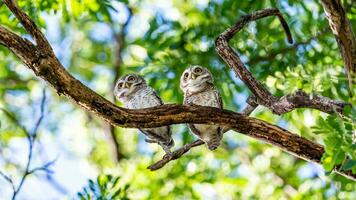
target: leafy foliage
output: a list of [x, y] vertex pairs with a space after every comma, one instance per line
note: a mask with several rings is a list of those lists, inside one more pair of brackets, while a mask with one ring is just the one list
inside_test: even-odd
[[323, 157], [323, 166], [326, 171], [330, 171], [336, 166], [342, 165], [340, 166], [346, 170], [351, 170], [354, 174], [356, 171], [356, 139], [355, 141], [356, 133], [356, 124], [352, 116], [355, 116], [355, 110], [347, 109], [344, 116], [337, 116], [329, 115], [326, 119], [319, 117], [314, 133], [323, 135], [323, 139], [326, 147], [325, 150], [326, 152]]
[[95, 182], [93, 180], [89, 180], [88, 186], [84, 187], [82, 190], [82, 192], [78, 192], [78, 198], [82, 200], [109, 200], [113, 199], [128, 200], [127, 194], [129, 186], [128, 185], [120, 186], [120, 185], [119, 181], [120, 177], [114, 177], [110, 175], [102, 175], [98, 176]]

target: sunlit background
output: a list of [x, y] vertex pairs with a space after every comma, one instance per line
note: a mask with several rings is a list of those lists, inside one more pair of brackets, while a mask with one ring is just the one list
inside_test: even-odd
[[[355, 103], [356, 98], [348, 98], [347, 86], [339, 50], [331, 32], [319, 1], [271, 0], [267, 1], [203, 0], [184, 1], [148, 0], [111, 1], [89, 0], [32, 1], [18, 0], [19, 4], [40, 26], [53, 47], [57, 56], [70, 73], [99, 94], [113, 101], [112, 89], [116, 77], [129, 72], [141, 73], [166, 103], [182, 103], [182, 93], [179, 88], [179, 78], [184, 69], [190, 65], [198, 64], [208, 67], [213, 73], [216, 85], [222, 94], [225, 108], [235, 111], [241, 111], [250, 92], [214, 51], [214, 39], [243, 15], [266, 7], [276, 7], [280, 9], [290, 26], [295, 41], [293, 45], [288, 45], [278, 19], [271, 17], [250, 24], [230, 42], [256, 77], [274, 94], [280, 96], [301, 90]], [[350, 199], [356, 199], [356, 183], [339, 176], [324, 171], [338, 163], [337, 156], [346, 155], [355, 150], [355, 140], [348, 144], [341, 138], [349, 138], [346, 133], [324, 126], [327, 114], [308, 109], [299, 109], [280, 116], [274, 115], [267, 108], [260, 107], [252, 113], [253, 117], [259, 118], [287, 129], [292, 132], [327, 146], [326, 162], [323, 166], [299, 160], [275, 147], [234, 132], [227, 133], [220, 148], [212, 153], [204, 146], [195, 148], [181, 158], [154, 172], [147, 170], [147, 166], [159, 160], [164, 154], [158, 145], [145, 143], [144, 136], [135, 129], [125, 129], [117, 127], [112, 131], [109, 125], [69, 101], [66, 97], [60, 96], [47, 84], [37, 77], [5, 48], [0, 47], [0, 107], [14, 114], [20, 124], [30, 131], [34, 129], [40, 114], [41, 101], [45, 90], [44, 117], [39, 128], [33, 154], [32, 168], [55, 161], [49, 168], [50, 172], [40, 171], [27, 177], [17, 199], [76, 199], [90, 179], [96, 180], [99, 174], [109, 174], [119, 178], [120, 185], [129, 185], [127, 192], [129, 198], [136, 199]], [[22, 129], [0, 111], [0, 171], [4, 172], [18, 184], [27, 161], [28, 141]], [[176, 142], [175, 149], [195, 139], [184, 125], [173, 125], [173, 137]], [[0, 9], [0, 22], [31, 40], [4, 5]], [[11, 184], [0, 177], [0, 199], [9, 199], [12, 194]], [[356, 26], [356, 6], [350, 6], [346, 8], [354, 29]], [[322, 130], [330, 135], [316, 134], [317, 130]], [[118, 38], [122, 36], [124, 43], [118, 44]], [[118, 59], [118, 52], [122, 58], [122, 64]], [[111, 133], [115, 134], [116, 146]], [[122, 51], [116, 51], [121, 44]], [[336, 144], [328, 143], [332, 139]]]

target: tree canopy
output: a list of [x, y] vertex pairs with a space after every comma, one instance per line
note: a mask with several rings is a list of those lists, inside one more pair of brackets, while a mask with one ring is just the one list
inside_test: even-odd
[[[356, 25], [356, 4], [352, 0], [334, 1], [311, 1], [273, 0], [265, 1], [143, 0], [31, 0], [2, 0], [0, 5], [0, 192], [5, 198], [32, 199], [62, 198], [87, 199], [320, 199], [356, 199], [356, 193], [356, 86], [356, 45], [354, 32]], [[222, 96], [225, 110], [194, 106], [182, 106], [183, 95], [179, 88], [179, 78], [186, 67], [197, 64], [207, 67], [213, 74], [215, 84]], [[116, 78], [131, 72], [141, 74], [167, 105], [151, 109], [133, 111], [121, 108], [122, 104], [114, 100], [112, 91]], [[188, 122], [225, 124], [233, 129], [225, 134], [221, 146], [214, 152], [197, 141], [191, 150], [179, 148], [196, 140], [186, 126]], [[159, 126], [173, 123], [173, 137], [175, 141], [176, 160], [161, 160], [164, 154], [158, 145], [145, 143], [145, 137], [134, 128]], [[165, 162], [153, 171], [146, 168], [158, 161]]]

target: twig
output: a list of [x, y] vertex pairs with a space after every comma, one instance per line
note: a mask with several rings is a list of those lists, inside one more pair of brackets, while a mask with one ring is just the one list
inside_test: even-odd
[[46, 100], [46, 91], [44, 88], [42, 91], [42, 96], [43, 98], [41, 99], [40, 108], [40, 116], [36, 123], [34, 128], [31, 134], [33, 138], [33, 141], [37, 136], [38, 129], [44, 117], [44, 112]]
[[186, 153], [192, 148], [203, 144], [205, 143], [201, 140], [197, 140], [195, 141], [185, 145], [182, 147], [172, 152], [172, 156], [171, 157], [167, 156], [165, 156], [159, 161], [153, 164], [148, 167], [146, 167], [152, 171], [159, 169], [166, 165], [169, 162], [173, 160], [175, 160], [179, 158]]
[[21, 189], [28, 175], [30, 175], [40, 170], [45, 170], [46, 167], [48, 167], [47, 164], [41, 167], [33, 168], [35, 169], [30, 169], [32, 159], [33, 155], [33, 152], [35, 141], [37, 137], [37, 132], [40, 125], [44, 116], [44, 108], [46, 100], [46, 96], [45, 89], [43, 89], [43, 95], [41, 100], [40, 111], [40, 116], [36, 123], [32, 133], [28, 133], [28, 131], [26, 131], [27, 133], [27, 137], [29, 144], [29, 148], [28, 157], [25, 169], [25, 171], [16, 190], [13, 193], [12, 199], [14, 200]]
[[68, 190], [64, 187], [54, 178], [52, 174], [47, 174], [45, 175], [47, 176], [43, 177], [46, 181], [50, 183], [53, 188], [56, 189], [59, 193], [64, 194], [62, 195], [68, 194]]
[[4, 178], [11, 186], [14, 193], [16, 190], [16, 189], [12, 179], [11, 178], [1, 171], [0, 172], [0, 176]]
[[37, 167], [31, 169], [31, 163], [33, 158], [33, 154], [34, 146], [38, 133], [38, 129], [44, 117], [44, 114], [46, 99], [45, 89], [43, 89], [43, 95], [41, 100], [40, 109], [40, 116], [36, 122], [33, 131], [30, 133], [16, 118], [13, 114], [8, 111], [4, 109], [1, 109], [8, 118], [19, 127], [21, 128], [21, 130], [25, 133], [29, 145], [28, 149], [28, 153], [27, 160], [24, 172], [17, 186], [15, 186], [14, 181], [8, 176], [4, 173], [0, 171], [0, 176], [4, 178], [9, 184], [11, 184], [13, 192], [12, 197], [13, 200], [16, 199], [16, 198], [23, 186], [28, 176], [37, 172], [38, 171], [44, 171], [47, 173], [51, 173], [51, 169], [50, 171], [49, 168], [56, 160], [51, 161], [41, 166]]
[[270, 93], [252, 74], [241, 60], [237, 53], [230, 47], [228, 43], [232, 37], [244, 27], [247, 23], [270, 16], [277, 16], [281, 23], [287, 36], [288, 41], [291, 43], [293, 42], [288, 25], [281, 14], [278, 9], [270, 8], [268, 9], [263, 9], [241, 17], [237, 23], [219, 35], [215, 42], [217, 52], [220, 56], [246, 85], [257, 98], [257, 103], [266, 107], [273, 111], [276, 114], [283, 114], [291, 111], [297, 108], [310, 108], [319, 110], [327, 113], [342, 112], [344, 107], [351, 104], [345, 102], [337, 101], [318, 95], [312, 96], [301, 91], [279, 98]]
[[44, 171], [48, 174], [50, 174], [54, 172], [48, 168], [53, 165], [54, 165], [57, 160], [57, 159], [58, 158], [54, 159], [48, 162], [41, 166], [33, 168], [34, 169], [29, 170], [29, 174], [32, 174], [36, 172], [37, 171]]
[[258, 107], [258, 103], [256, 101], [256, 97], [254, 96], [249, 96], [246, 102], [247, 102], [247, 106], [243, 109], [242, 114], [246, 116], [248, 116]]
[[[39, 177], [43, 179], [44, 179], [56, 190], [60, 193], [63, 194], [67, 194], [68, 192], [66, 188], [61, 185], [61, 183], [58, 183], [58, 182], [55, 177], [54, 178], [51, 170], [50, 172], [45, 174], [46, 175]], [[41, 160], [44, 161], [49, 160], [45, 150], [43, 146], [43, 145], [39, 139], [37, 142], [37, 148], [39, 148], [38, 152], [40, 152]], [[52, 160], [52, 163], [56, 162], [58, 159], [59, 157], [58, 154], [56, 158]], [[46, 165], [50, 163], [48, 161]], [[51, 163], [50, 165], [52, 165]]]

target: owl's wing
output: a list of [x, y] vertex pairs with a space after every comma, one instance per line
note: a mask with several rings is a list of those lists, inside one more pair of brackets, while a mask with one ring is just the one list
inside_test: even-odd
[[188, 124], [189, 129], [197, 136], [200, 138], [202, 137], [202, 133], [193, 125], [195, 124]]
[[[193, 133], [199, 137], [200, 137], [201, 134], [199, 130], [195, 128], [197, 127], [194, 126], [194, 124], [187, 124], [189, 128]], [[183, 104], [185, 105], [189, 105], [191, 104], [191, 100], [188, 98], [191, 96], [184, 95], [184, 97]]]
[[145, 129], [139, 129], [142, 133], [148, 137], [149, 139], [150, 140], [158, 142], [163, 142], [167, 139], [165, 138], [161, 135], [154, 132], [156, 131]]
[[191, 96], [187, 96], [185, 93], [183, 101], [184, 106], [185, 105], [191, 105], [192, 103]]
[[[223, 109], [223, 103], [222, 98], [219, 91], [216, 88], [214, 93], [215, 95], [216, 100], [217, 98], [218, 104], [220, 109]], [[227, 127], [219, 127], [218, 132], [218, 133], [222, 134], [228, 131], [229, 130], [231, 129]]]
[[[217, 90], [215, 90], [215, 96], [218, 102], [219, 106], [219, 108], [223, 109], [223, 102], [219, 91]], [[218, 132], [222, 134], [230, 130], [230, 128], [228, 127], [219, 127]]]
[[214, 91], [215, 97], [218, 102], [219, 108], [223, 109], [223, 103], [220, 93], [216, 88]]
[[152, 92], [155, 97], [156, 97], [160, 104], [161, 105], [163, 105], [164, 104], [162, 100], [158, 95], [156, 91], [152, 89]]
[[184, 105], [188, 104], [186, 95], [184, 95], [183, 100], [183, 105]]

